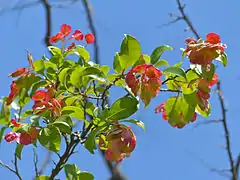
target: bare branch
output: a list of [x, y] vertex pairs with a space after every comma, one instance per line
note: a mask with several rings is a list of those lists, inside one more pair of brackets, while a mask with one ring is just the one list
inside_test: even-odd
[[229, 131], [227, 124], [226, 114], [226, 110], [223, 97], [221, 89], [220, 82], [218, 82], [217, 85], [217, 90], [220, 103], [221, 107], [222, 115], [222, 119], [225, 136], [226, 144], [226, 149], [228, 156], [230, 164], [232, 175], [232, 180], [237, 180], [238, 178], [236, 173], [236, 169], [234, 163], [233, 156], [231, 151], [231, 147]]
[[12, 172], [16, 174], [15, 170], [8, 165], [4, 163], [1, 161], [0, 160], [0, 165], [6, 168]]
[[188, 17], [185, 13], [184, 9], [185, 7], [185, 5], [182, 5], [180, 1], [181, 0], [177, 0], [178, 8], [182, 16], [182, 19], [186, 22], [189, 27], [189, 29], [193, 32], [197, 39], [200, 39], [200, 36], [194, 27], [192, 23]]
[[38, 172], [39, 175], [42, 175], [44, 170], [45, 170], [46, 166], [50, 163], [52, 154], [52, 152], [48, 151], [45, 157], [45, 158], [42, 163]]
[[39, 175], [38, 166], [37, 168], [38, 160], [38, 156], [35, 149], [33, 147], [33, 153], [34, 155], [33, 160], [35, 172], [35, 177], [38, 177]]
[[22, 176], [21, 178], [18, 168], [18, 162], [17, 155], [18, 154], [14, 153], [14, 161], [15, 173], [19, 179], [20, 180], [22, 180]]
[[91, 12], [90, 6], [88, 2], [88, 0], [82, 0], [83, 5], [87, 14], [87, 18], [89, 25], [89, 27], [92, 33], [95, 36], [95, 40], [93, 45], [94, 47], [94, 58], [96, 63], [99, 64], [100, 64], [99, 55], [99, 50], [97, 34], [96, 30], [93, 23], [93, 20]]
[[206, 125], [220, 123], [224, 120], [204, 120], [206, 121], [199, 122], [195, 124], [194, 128], [196, 128], [202, 125]]
[[240, 163], [240, 153], [237, 158], [237, 160], [235, 166], [236, 174], [238, 178], [239, 173]]

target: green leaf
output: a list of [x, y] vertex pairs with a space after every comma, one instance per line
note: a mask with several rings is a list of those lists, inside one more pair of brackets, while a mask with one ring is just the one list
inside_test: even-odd
[[165, 108], [168, 119], [168, 122], [171, 124], [176, 124], [179, 119], [179, 118], [181, 111], [181, 98], [179, 97], [172, 97], [170, 98], [166, 101], [166, 103]]
[[161, 57], [161, 56], [163, 53], [164, 52], [168, 50], [173, 50], [173, 49], [172, 47], [167, 45], [162, 45], [164, 46], [159, 46], [154, 49], [150, 57], [151, 59], [151, 64], [154, 64], [152, 65], [156, 64]]
[[17, 144], [15, 152], [17, 157], [19, 157], [17, 158], [21, 160], [21, 156], [22, 150], [24, 146], [24, 145], [21, 144]]
[[78, 56], [82, 57], [85, 62], [88, 62], [90, 59], [90, 55], [88, 51], [82, 46], [76, 46], [75, 51], [75, 52]]
[[165, 68], [167, 69], [163, 70], [163, 73], [169, 73], [180, 76], [186, 79], [186, 75], [183, 69], [178, 67], [168, 67], [170, 68]]
[[169, 66], [169, 65], [168, 61], [167, 61], [163, 59], [159, 60], [156, 64], [155, 67], [165, 66]]
[[38, 176], [40, 177], [36, 177], [35, 180], [50, 180], [50, 177], [48, 176]]
[[42, 74], [44, 73], [45, 65], [44, 64], [44, 60], [40, 59], [41, 60], [37, 60], [32, 64], [34, 65], [34, 69], [37, 73]]
[[62, 114], [68, 114], [70, 116], [79, 120], [84, 120], [84, 111], [81, 107], [71, 106], [65, 106], [62, 110]]
[[99, 70], [104, 73], [104, 74], [106, 77], [110, 69], [110, 67], [106, 65], [102, 65], [104, 66], [99, 67]]
[[113, 67], [115, 72], [118, 73], [122, 73], [123, 69], [121, 66], [120, 62], [120, 58], [119, 53], [116, 53], [115, 57], [114, 55]]
[[83, 171], [81, 172], [79, 168], [78, 168], [76, 164], [66, 164], [63, 166], [65, 171], [66, 176], [66, 180], [94, 180], [94, 176], [91, 173]]
[[75, 87], [80, 88], [81, 87], [81, 83], [80, 79], [82, 75], [81, 75], [83, 70], [84, 69], [79, 66], [78, 66], [76, 67], [75, 68], [72, 73], [70, 77], [70, 79], [71, 85], [72, 83]]
[[228, 58], [226, 53], [222, 53], [224, 54], [218, 55], [220, 56], [215, 59], [216, 60], [220, 62], [225, 66], [223, 67], [226, 67], [228, 63]]
[[41, 145], [42, 145], [46, 148], [51, 151], [58, 152], [60, 150], [61, 140], [61, 134], [58, 128], [54, 126], [50, 125], [49, 125], [46, 127], [41, 129], [39, 133], [38, 139]]
[[87, 67], [87, 68], [83, 70], [81, 75], [84, 76], [88, 76], [94, 79], [102, 82], [106, 82], [106, 77], [103, 72], [98, 69], [99, 68], [91, 67]]
[[30, 95], [31, 98], [40, 87], [45, 87], [47, 85], [47, 81], [46, 80], [42, 80], [40, 81], [39, 81], [33, 84], [32, 89]]
[[90, 132], [84, 144], [85, 148], [91, 153], [94, 154], [94, 150], [97, 149], [96, 143], [95, 141], [96, 135], [100, 132], [98, 131], [102, 128], [100, 127]]
[[208, 107], [206, 111], [201, 110], [201, 108], [199, 106], [198, 104], [196, 108], [197, 111], [196, 112], [202, 116], [206, 118], [210, 116], [211, 112], [211, 107], [210, 103], [208, 103]]
[[210, 65], [210, 71], [209, 68], [203, 66], [202, 69], [203, 74], [203, 78], [207, 81], [211, 81], [215, 73], [215, 69], [216, 69], [214, 64], [212, 62]]
[[62, 53], [60, 48], [53, 46], [48, 46], [49, 51], [53, 54], [51, 55], [61, 55]]
[[108, 115], [108, 119], [113, 120], [117, 120], [124, 119], [129, 117], [137, 111], [139, 107], [139, 103], [136, 98], [128, 97], [125, 96], [125, 97], [119, 99], [113, 103], [109, 111]]
[[54, 64], [58, 65], [62, 63], [63, 63], [64, 59], [63, 55], [61, 54], [56, 54], [52, 56], [49, 61], [53, 63]]
[[[78, 177], [78, 176], [81, 172], [79, 168], [78, 168], [76, 164], [66, 164], [63, 166], [65, 171], [66, 176], [66, 180], [79, 180]], [[84, 180], [83, 178], [82, 180]]]
[[57, 65], [49, 61], [44, 61], [44, 65], [46, 69], [51, 68], [54, 70], [57, 70]]
[[46, 74], [49, 79], [52, 80], [57, 80], [56, 70], [52, 69], [54, 68], [48, 67], [50, 68], [47, 68]]
[[0, 129], [0, 144], [2, 141], [3, 136], [4, 137], [3, 135], [5, 130], [8, 128], [4, 126]]
[[187, 91], [187, 87], [185, 90], [183, 87], [183, 97], [181, 99], [181, 109], [184, 121], [188, 122], [187, 123], [191, 121], [194, 115], [196, 106], [197, 105], [197, 101], [196, 90], [195, 91], [191, 91], [191, 89], [188, 93]]
[[131, 120], [121, 120], [121, 122], [125, 122], [135, 124], [140, 127], [145, 131], [146, 129], [144, 123], [142, 121], [134, 119], [129, 119]]
[[66, 76], [70, 68], [64, 68], [59, 74], [59, 78], [60, 84], [64, 86], [65, 82]]
[[137, 62], [133, 65], [134, 67], [138, 65], [147, 64], [151, 63], [150, 62], [150, 56], [146, 55], [147, 54], [142, 54], [139, 58]]
[[7, 125], [10, 121], [10, 106], [8, 106], [6, 105], [6, 101], [4, 100], [2, 104], [2, 107], [0, 113], [0, 125], [5, 125], [3, 124]]
[[125, 36], [122, 42], [119, 54], [119, 60], [122, 68], [125, 69], [129, 68], [129, 67], [134, 65], [139, 58], [141, 54], [141, 47], [139, 42], [133, 37], [129, 35], [125, 35]]
[[62, 116], [55, 120], [56, 121], [52, 124], [57, 127], [58, 127], [61, 132], [71, 134], [72, 130], [71, 132], [72, 125], [73, 126], [72, 122], [71, 117], [67, 115], [64, 115]]
[[34, 75], [36, 74], [31, 73], [31, 74], [23, 76], [16, 80], [16, 84], [17, 88], [21, 89], [24, 88], [28, 90], [32, 87], [32, 85], [41, 80], [42, 80], [42, 78], [38, 76]]
[[60, 121], [58, 122], [54, 122], [53, 125], [57, 127], [57, 129], [58, 127], [60, 131], [64, 133], [71, 134], [71, 128], [67, 122]]
[[94, 180], [94, 177], [91, 173], [87, 172], [81, 172], [78, 176], [79, 180]]
[[192, 81], [200, 78], [200, 75], [197, 74], [195, 70], [189, 70], [186, 74], [187, 81], [190, 83]]

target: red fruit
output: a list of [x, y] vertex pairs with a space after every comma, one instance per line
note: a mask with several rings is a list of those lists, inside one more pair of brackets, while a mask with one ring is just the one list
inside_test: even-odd
[[29, 133], [21, 133], [20, 136], [19, 140], [19, 144], [28, 145], [32, 143], [32, 141], [31, 137]]
[[209, 33], [208, 35], [207, 33], [206, 40], [206, 41], [212, 44], [217, 44], [221, 42], [220, 40], [220, 36], [218, 34], [214, 33]]
[[87, 43], [87, 44], [91, 44], [94, 43], [95, 39], [94, 35], [91, 33], [89, 33], [85, 35], [85, 39]]
[[75, 30], [71, 37], [70, 36], [69, 40], [73, 40], [74, 39], [80, 41], [78, 40], [83, 40], [84, 35], [83, 34], [80, 30]]
[[18, 141], [20, 136], [20, 133], [12, 132], [10, 132], [6, 134], [4, 138], [7, 142], [11, 142]]

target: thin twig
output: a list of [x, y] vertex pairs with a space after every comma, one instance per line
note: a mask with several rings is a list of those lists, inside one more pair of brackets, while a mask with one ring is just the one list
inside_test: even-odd
[[224, 130], [226, 143], [226, 149], [228, 156], [230, 164], [232, 175], [232, 180], [237, 180], [238, 178], [237, 176], [235, 167], [233, 157], [231, 150], [231, 146], [230, 139], [229, 130], [227, 124], [226, 114], [226, 110], [223, 97], [220, 84], [220, 80], [217, 84], [217, 90], [220, 103], [221, 107], [222, 115], [222, 122]]
[[196, 123], [194, 127], [196, 128], [202, 125], [206, 125], [220, 123], [224, 120], [204, 120], [204, 121]]
[[41, 175], [42, 175], [46, 167], [50, 162], [51, 160], [52, 152], [50, 151], [48, 151], [39, 169], [39, 170], [38, 174]]
[[35, 148], [33, 148], [33, 153], [34, 155], [33, 160], [35, 172], [35, 177], [38, 177], [39, 175], [38, 166], [37, 168], [38, 160], [38, 156], [36, 152]]
[[15, 170], [8, 165], [4, 163], [1, 161], [0, 160], [0, 165], [6, 168], [12, 172], [16, 174]]
[[186, 22], [189, 27], [189, 29], [193, 32], [197, 39], [200, 39], [200, 36], [197, 32], [192, 23], [188, 17], [185, 13], [184, 8], [185, 6], [182, 5], [180, 1], [181, 0], [177, 0], [178, 8], [182, 16], [181, 20], [182, 19]]
[[92, 33], [95, 37], [95, 40], [93, 45], [94, 49], [94, 59], [97, 65], [98, 64], [100, 63], [99, 57], [99, 53], [98, 38], [96, 30], [93, 23], [93, 20], [91, 12], [90, 6], [88, 2], [88, 0], [82, 0], [83, 5], [85, 9], [85, 11], [87, 14], [87, 20], [89, 24], [89, 27]]
[[18, 166], [17, 154], [15, 153], [14, 153], [14, 161], [15, 173], [19, 179], [20, 180], [22, 180], [22, 176], [21, 178], [19, 171]]

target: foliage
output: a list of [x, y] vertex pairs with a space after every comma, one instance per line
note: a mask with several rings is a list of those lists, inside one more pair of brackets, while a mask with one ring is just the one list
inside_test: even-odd
[[[190, 66], [186, 70], [182, 68], [182, 62], [172, 66], [165, 60], [161, 59], [162, 54], [168, 50], [173, 50], [172, 46], [164, 45], [156, 47], [150, 56], [142, 53], [141, 46], [137, 39], [128, 34], [124, 36], [120, 49], [116, 54], [113, 61], [114, 74], [109, 74], [110, 67], [100, 65], [90, 61], [90, 54], [84, 46], [73, 43], [66, 47], [67, 41], [83, 41], [84, 35], [80, 30], [76, 30], [71, 34], [71, 26], [63, 24], [57, 34], [50, 39], [52, 44], [61, 41], [62, 47], [49, 46], [49, 51], [53, 54], [49, 58], [44, 56], [40, 59], [33, 61], [32, 56], [28, 53], [29, 67], [20, 68], [9, 75], [14, 79], [10, 87], [11, 91], [9, 95], [3, 98], [0, 116], [1, 134], [9, 127], [12, 131], [4, 135], [6, 142], [17, 142], [16, 155], [20, 159], [25, 146], [32, 144], [36, 146], [41, 145], [51, 151], [58, 153], [61, 147], [62, 141], [66, 141], [66, 148], [52, 172], [50, 176], [41, 176], [36, 179], [53, 179], [64, 168], [67, 179], [74, 179], [89, 180], [95, 178], [90, 173], [81, 171], [75, 164], [66, 164], [68, 159], [73, 153], [78, 144], [82, 144], [92, 155], [98, 147], [105, 152], [105, 156], [107, 160], [119, 163], [126, 157], [130, 156], [136, 145], [136, 137], [130, 126], [125, 126], [127, 122], [145, 129], [144, 123], [130, 117], [137, 112], [141, 104], [140, 98], [146, 109], [150, 102], [162, 91], [175, 94], [155, 108], [155, 113], [162, 113], [162, 118], [173, 127], [182, 128], [189, 123], [195, 121], [197, 114], [207, 118], [210, 114], [211, 107], [209, 102], [211, 87], [218, 82], [218, 76], [215, 71], [214, 59], [221, 62], [225, 67], [227, 63], [227, 56], [224, 52], [226, 45], [221, 43], [219, 35], [212, 33], [207, 34], [206, 40], [189, 38], [185, 41], [187, 46], [183, 53], [190, 61]], [[114, 86], [120, 86], [126, 94], [114, 102], [111, 106], [107, 104], [107, 99], [110, 95], [109, 90]], [[85, 37], [86, 44], [94, 43], [94, 34], [88, 33]], [[74, 124], [78, 121], [83, 121], [82, 130], [74, 129]], [[77, 55], [77, 61], [69, 60], [69, 55]], [[32, 109], [26, 109], [27, 105], [33, 101]], [[164, 69], [159, 71], [158, 66]]]

